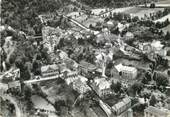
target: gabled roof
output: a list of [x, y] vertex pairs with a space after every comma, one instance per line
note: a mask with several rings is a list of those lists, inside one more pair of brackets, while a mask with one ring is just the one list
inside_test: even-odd
[[100, 89], [98, 90], [109, 89], [111, 84], [111, 83], [104, 78], [96, 78], [98, 79], [94, 79], [94, 81], [98, 87]]
[[[127, 107], [127, 105], [126, 108], [125, 107], [123, 111], [121, 108], [128, 104], [129, 103], [131, 103], [131, 101], [129, 97], [127, 97], [125, 98], [120, 102], [119, 102], [113, 106], [112, 107], [113, 110], [117, 112], [119, 110], [121, 109], [121, 110], [122, 111], [117, 114], [119, 114], [123, 112], [127, 109], [131, 107]], [[130, 106], [131, 106], [131, 105], [130, 104]]]
[[125, 66], [121, 64], [116, 65], [115, 67], [119, 73], [120, 72], [125, 70], [130, 71], [136, 71], [137, 69], [135, 67]]

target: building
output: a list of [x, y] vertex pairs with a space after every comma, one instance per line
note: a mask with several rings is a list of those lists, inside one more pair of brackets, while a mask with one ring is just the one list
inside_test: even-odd
[[19, 82], [21, 81], [12, 81], [14, 82], [9, 82], [8, 85], [8, 89], [11, 89], [16, 88], [14, 89], [18, 88], [21, 92], [22, 88], [22, 83]]
[[48, 48], [48, 53], [54, 52], [54, 48], [57, 44], [58, 45], [59, 42], [62, 37], [63, 37], [64, 33], [61, 29], [57, 28], [55, 28], [47, 26], [48, 27], [43, 27], [42, 31], [43, 43], [44, 47]]
[[113, 106], [112, 105], [113, 117], [133, 117], [133, 112], [131, 108], [131, 101], [129, 97], [128, 97], [124, 98], [124, 99]]
[[79, 77], [79, 78], [73, 82], [73, 89], [77, 91], [81, 94], [82, 94], [90, 90], [90, 87], [86, 84], [87, 80], [87, 78], [80, 76]]
[[75, 76], [70, 76], [67, 78], [65, 80], [67, 84], [68, 85], [72, 86], [72, 88], [81, 94], [82, 94], [88, 91], [89, 89], [90, 91], [90, 88], [86, 83], [88, 79], [82, 76], [81, 76], [73, 75]]
[[130, 32], [127, 32], [125, 35], [125, 39], [128, 40], [133, 39], [134, 38], [134, 34]]
[[104, 78], [97, 78], [95, 79], [94, 80], [93, 85], [94, 89], [96, 92], [100, 97], [104, 97], [108, 95], [109, 94], [111, 94], [111, 88], [110, 90], [111, 82], [108, 81]]
[[165, 109], [162, 109], [151, 106], [150, 106], [144, 110], [144, 117], [169, 117], [170, 115], [170, 111]]
[[87, 73], [91, 73], [95, 71], [97, 69], [96, 66], [85, 61], [81, 61], [79, 64], [78, 69], [78, 73], [82, 75], [87, 75]]
[[152, 47], [151, 47], [150, 43], [141, 43], [143, 44], [139, 44], [139, 49], [143, 51], [145, 53], [150, 53], [152, 51]]
[[17, 79], [18, 78], [20, 78], [20, 69], [15, 69], [7, 73], [3, 76], [4, 81], [5, 79], [11, 81], [9, 80], [13, 81]]
[[49, 65], [43, 66], [41, 68], [41, 73], [42, 77], [48, 77], [58, 75], [60, 70], [59, 66], [55, 64], [51, 65]]
[[120, 76], [124, 78], [128, 78], [132, 79], [136, 78], [137, 74], [137, 69], [135, 67], [125, 66], [121, 64], [116, 65], [115, 67], [119, 73]]

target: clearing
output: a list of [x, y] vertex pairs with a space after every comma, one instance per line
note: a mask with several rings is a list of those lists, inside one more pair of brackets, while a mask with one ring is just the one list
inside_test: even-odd
[[134, 7], [130, 9], [129, 9], [124, 12], [125, 13], [129, 14], [133, 16], [138, 16], [140, 18], [144, 17], [146, 14], [147, 16], [150, 15], [150, 13], [155, 13], [159, 11], [163, 11], [165, 9], [163, 8], [154, 8], [156, 9], [148, 8]]

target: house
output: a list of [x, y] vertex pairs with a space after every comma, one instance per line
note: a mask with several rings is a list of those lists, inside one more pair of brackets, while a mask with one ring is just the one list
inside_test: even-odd
[[59, 75], [59, 73], [61, 70], [58, 65], [54, 64], [50, 65], [43, 66], [41, 67], [41, 71], [42, 77], [49, 77]]
[[151, 106], [150, 106], [144, 110], [144, 117], [169, 117], [170, 115], [170, 111], [165, 109], [158, 108]]
[[128, 78], [132, 79], [136, 78], [137, 74], [137, 69], [135, 67], [125, 66], [121, 64], [116, 65], [115, 67], [119, 73], [120, 76], [124, 78]]
[[167, 54], [167, 50], [163, 49], [164, 45], [163, 44], [162, 45], [160, 41], [156, 41], [154, 40], [151, 44], [152, 49], [155, 53], [160, 55], [161, 56], [166, 56]]
[[8, 84], [8, 88], [15, 88], [19, 87], [20, 89], [21, 85], [20, 81], [12, 81], [14, 82], [9, 82]]
[[90, 90], [90, 87], [86, 84], [87, 80], [87, 78], [80, 76], [79, 75], [78, 79], [73, 82], [73, 89], [77, 91], [81, 94], [82, 94]]
[[160, 41], [156, 41], [154, 40], [151, 44], [152, 49], [156, 51], [159, 50], [161, 50], [162, 49], [164, 45], [163, 44], [162, 45]]
[[115, 117], [133, 117], [133, 110], [131, 108], [131, 101], [129, 97], [126, 97], [122, 99], [123, 100], [119, 102], [113, 106], [112, 105], [112, 109], [114, 116]]
[[81, 94], [87, 92], [89, 89], [90, 91], [90, 88], [86, 83], [88, 79], [82, 76], [81, 76], [73, 75], [75, 76], [70, 76], [67, 78], [65, 80], [67, 84], [67, 85], [71, 85], [73, 89], [80, 93]]
[[10, 79], [14, 81], [15, 80], [20, 77], [20, 69], [13, 69], [13, 70], [9, 72], [4, 75], [3, 79]]
[[134, 34], [130, 32], [127, 32], [125, 35], [125, 39], [128, 40], [133, 39], [134, 38]]
[[99, 96], [101, 97], [105, 97], [107, 95], [111, 93], [111, 88], [110, 90], [111, 82], [108, 81], [104, 78], [97, 78], [95, 79], [94, 80], [93, 85], [94, 89]]

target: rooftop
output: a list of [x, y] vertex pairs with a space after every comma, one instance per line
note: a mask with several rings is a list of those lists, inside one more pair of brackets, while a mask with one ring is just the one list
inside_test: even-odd
[[81, 61], [80, 64], [80, 66], [86, 68], [90, 70], [95, 70], [96, 68], [96, 66], [92, 64], [85, 61]]
[[163, 43], [162, 45], [160, 41], [156, 41], [154, 40], [151, 44], [152, 47], [157, 48], [162, 48], [164, 46]]
[[123, 71], [128, 71], [133, 72], [138, 70], [134, 67], [126, 66], [125, 66], [121, 64], [117, 64], [119, 65], [115, 65], [115, 69], [116, 68], [118, 72]]
[[41, 72], [44, 72], [53, 70], [57, 70], [58, 68], [59, 67], [55, 64], [51, 64], [53, 65], [49, 65], [43, 66], [41, 68]]
[[101, 90], [110, 88], [111, 83], [104, 78], [98, 78], [94, 80], [94, 81], [99, 88]]

